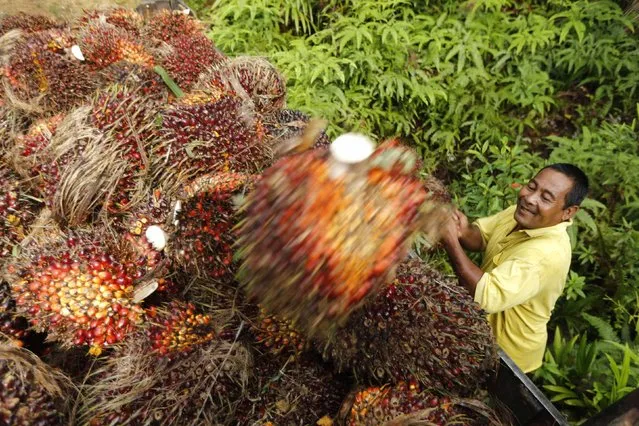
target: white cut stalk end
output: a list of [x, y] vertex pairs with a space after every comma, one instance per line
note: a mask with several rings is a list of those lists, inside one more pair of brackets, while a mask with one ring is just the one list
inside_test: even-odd
[[365, 135], [354, 133], [347, 133], [340, 136], [334, 140], [330, 147], [330, 152], [335, 159], [341, 163], [350, 164], [358, 163], [367, 159], [373, 153], [375, 146], [372, 140]]
[[71, 52], [73, 56], [77, 59], [81, 61], [85, 61], [85, 57], [84, 57], [80, 47], [77, 45], [73, 45], [71, 48]]
[[167, 235], [162, 228], [156, 225], [150, 225], [146, 230], [145, 235], [147, 240], [156, 251], [162, 251], [166, 247], [167, 239]]

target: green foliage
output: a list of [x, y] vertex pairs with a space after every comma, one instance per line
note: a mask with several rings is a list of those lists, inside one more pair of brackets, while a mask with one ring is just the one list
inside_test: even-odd
[[[473, 218], [492, 214], [515, 202], [517, 191], [541, 166], [554, 162], [570, 162], [582, 167], [591, 178], [591, 191], [569, 230], [573, 249], [573, 259], [564, 294], [554, 310], [550, 328], [564, 331], [555, 334], [536, 379], [574, 421], [579, 421], [621, 397], [633, 386], [637, 386], [639, 349], [639, 177], [638, 129], [639, 41], [631, 18], [615, 2], [603, 0], [472, 0], [468, 1], [348, 0], [192, 0], [198, 14], [210, 24], [210, 37], [229, 55], [249, 54], [267, 56], [287, 78], [288, 106], [330, 120], [329, 136], [353, 129], [380, 138], [399, 136], [413, 145], [424, 159], [425, 171], [445, 178], [459, 208]], [[431, 261], [441, 263], [443, 257], [435, 255]]]

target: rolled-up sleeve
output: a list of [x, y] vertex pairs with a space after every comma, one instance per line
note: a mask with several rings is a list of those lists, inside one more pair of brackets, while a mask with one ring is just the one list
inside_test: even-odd
[[475, 300], [487, 313], [497, 313], [523, 303], [535, 296], [540, 291], [541, 283], [541, 264], [517, 257], [506, 260], [489, 272], [485, 272], [477, 284], [475, 294]]

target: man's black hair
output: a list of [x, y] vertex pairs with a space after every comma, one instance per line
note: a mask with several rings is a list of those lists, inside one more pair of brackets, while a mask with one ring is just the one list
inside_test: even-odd
[[579, 206], [586, 197], [589, 190], [589, 183], [588, 178], [584, 172], [578, 167], [572, 164], [566, 163], [555, 163], [545, 167], [541, 170], [548, 168], [554, 170], [563, 174], [571, 179], [573, 183], [573, 187], [566, 196], [564, 205], [564, 209], [573, 206]]

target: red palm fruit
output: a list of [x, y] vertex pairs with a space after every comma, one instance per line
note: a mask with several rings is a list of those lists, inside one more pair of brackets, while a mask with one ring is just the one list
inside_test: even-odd
[[[273, 145], [277, 148], [277, 145], [293, 138], [299, 137], [302, 135], [310, 120], [309, 116], [301, 111], [286, 109], [282, 109], [266, 116], [264, 119], [266, 132], [273, 141]], [[326, 133], [322, 131], [313, 145], [314, 149], [328, 148], [331, 142]]]
[[91, 353], [99, 354], [103, 348], [119, 341], [143, 321], [143, 310], [133, 299], [133, 282], [139, 276], [135, 265], [128, 263], [126, 253], [119, 252], [110, 245], [107, 235], [95, 229], [79, 230], [75, 233], [65, 235], [49, 220], [44, 219], [38, 223], [38, 229], [17, 257], [13, 257], [7, 262], [5, 278], [10, 285], [17, 312], [27, 317], [35, 330], [49, 333], [50, 340], [58, 340], [64, 347], [90, 345]]
[[200, 22], [192, 17], [182, 13], [165, 10], [154, 16], [144, 29], [144, 33], [145, 37], [165, 42], [171, 44], [173, 40], [177, 39], [181, 36], [191, 36], [203, 34], [204, 30]]
[[263, 58], [245, 56], [235, 58], [221, 62], [201, 77], [198, 86], [202, 88], [219, 87], [230, 93], [234, 93], [246, 100], [250, 101], [255, 111], [261, 114], [276, 112], [285, 106], [286, 96], [286, 85], [283, 77], [272, 64]]
[[37, 202], [29, 193], [26, 189], [25, 183], [4, 164], [0, 161], [0, 264], [11, 255], [14, 246], [21, 242], [29, 231], [31, 225], [37, 216], [41, 207], [41, 203]]
[[359, 391], [346, 400], [342, 408], [342, 413], [345, 418], [344, 424], [352, 426], [376, 426], [382, 424], [414, 424], [451, 426], [460, 424], [469, 425], [489, 425], [498, 426], [502, 425], [496, 414], [488, 407], [478, 400], [443, 397], [433, 393], [423, 390], [419, 384], [414, 382], [400, 382], [393, 386], [371, 387]]
[[65, 25], [48, 17], [40, 15], [32, 15], [22, 12], [19, 13], [14, 15], [8, 15], [0, 18], [0, 36], [14, 29], [18, 29], [25, 33], [33, 33], [57, 28], [61, 28]]
[[271, 312], [288, 317], [309, 335], [344, 323], [350, 313], [362, 303], [368, 294], [374, 293], [392, 277], [394, 267], [407, 253], [415, 233], [426, 222], [436, 227], [446, 215], [436, 205], [429, 203], [419, 180], [415, 177], [396, 172], [396, 163], [410, 161], [411, 153], [403, 150], [404, 157], [387, 158], [383, 155], [359, 163], [343, 175], [333, 175], [335, 164], [328, 151], [315, 150], [282, 159], [264, 173], [248, 196], [244, 209], [246, 218], [239, 227], [238, 253], [242, 260], [240, 278], [248, 293]]
[[119, 28], [121, 28], [138, 37], [144, 25], [143, 17], [138, 13], [132, 10], [124, 8], [117, 7], [103, 10], [92, 10], [84, 11], [83, 15], [78, 20], [78, 24], [80, 27], [84, 27], [95, 21], [102, 21]]
[[225, 59], [224, 55], [216, 48], [212, 41], [203, 34], [187, 34], [177, 36], [168, 41], [171, 48], [159, 61], [169, 74], [175, 81], [179, 87], [185, 90], [190, 89], [198, 80], [201, 74], [212, 66], [221, 62]]
[[146, 311], [150, 326], [145, 329], [152, 350], [163, 356], [173, 357], [179, 354], [190, 352], [200, 346], [210, 343], [216, 336], [213, 324], [210, 317], [197, 312], [194, 304], [173, 302], [158, 309], [154, 307]]
[[260, 172], [264, 166], [270, 162], [271, 158], [268, 148], [257, 136], [255, 123], [243, 115], [240, 101], [237, 97], [224, 96], [218, 100], [201, 104], [190, 98], [184, 103], [177, 103], [166, 108], [162, 115], [162, 136], [168, 142], [152, 155], [161, 161], [157, 171], [161, 174], [160, 180], [174, 182], [179, 177], [183, 179], [191, 179], [197, 176], [214, 172], [235, 172], [249, 174]]
[[348, 378], [335, 375], [329, 366], [325, 365], [312, 354], [305, 354], [293, 361], [283, 357], [274, 357], [270, 352], [256, 356], [252, 379], [249, 384], [248, 394], [241, 402], [236, 415], [236, 425], [266, 425], [270, 424], [287, 425], [298, 425], [333, 424], [327, 422], [337, 415], [342, 401], [348, 393], [350, 386]]
[[91, 23], [83, 29], [79, 37], [78, 44], [88, 65], [93, 69], [102, 69], [110, 65], [120, 61], [125, 61], [150, 68], [154, 65], [154, 60], [151, 54], [147, 52], [143, 45], [137, 42], [134, 34], [128, 32], [124, 29], [111, 25], [99, 23]]
[[11, 50], [6, 66], [3, 74], [11, 90], [20, 101], [31, 105], [31, 109], [35, 111], [51, 111], [57, 113], [63, 112], [87, 99], [97, 86], [97, 82], [94, 75], [87, 68], [84, 62], [80, 61], [69, 55], [68, 51], [75, 42], [74, 37], [68, 30], [60, 30], [56, 29], [30, 34], [21, 39]]
[[[497, 365], [497, 351], [493, 334], [483, 312], [468, 293], [454, 282], [420, 260], [409, 260], [399, 265], [396, 280], [386, 287], [384, 291], [351, 317], [345, 327], [334, 334], [325, 350], [339, 367], [353, 371], [360, 377], [366, 377], [383, 383], [414, 379], [428, 388], [448, 391], [461, 395], [469, 395], [482, 386], [494, 375]], [[360, 362], [364, 357], [371, 362]]]
[[44, 363], [36, 356], [27, 350], [0, 343], [0, 408], [0, 423], [5, 425], [26, 426], [34, 425], [51, 426], [68, 423], [69, 405], [65, 402], [73, 398], [69, 393], [72, 389], [71, 381], [59, 371], [53, 369]]
[[252, 326], [252, 331], [258, 344], [262, 347], [265, 352], [275, 355], [285, 354], [297, 357], [307, 348], [307, 340], [294, 326], [292, 322], [284, 318], [269, 314], [264, 308], [260, 308], [258, 316], [255, 322]]
[[232, 231], [238, 221], [233, 198], [245, 192], [254, 180], [252, 176], [233, 173], [217, 173], [198, 177], [182, 189], [179, 209], [176, 216], [177, 224], [172, 243], [171, 257], [186, 270], [199, 276], [217, 279], [232, 276], [235, 270], [233, 259], [233, 247], [235, 236]]
[[[172, 356], [163, 356], [156, 350], [151, 350], [149, 336], [153, 339], [164, 334], [148, 334], [148, 330], [141, 330], [117, 348], [106, 360], [104, 364], [87, 379], [82, 389], [83, 399], [79, 411], [80, 423], [92, 425], [128, 425], [151, 424], [173, 425], [196, 424], [233, 424], [236, 414], [236, 407], [248, 382], [252, 362], [249, 351], [240, 343], [216, 338], [203, 340], [189, 351], [169, 352]], [[151, 322], [153, 329], [163, 327], [159, 318], [176, 320], [174, 316], [165, 317], [159, 314]], [[171, 329], [179, 345], [179, 333]], [[187, 329], [199, 327], [188, 324]]]

